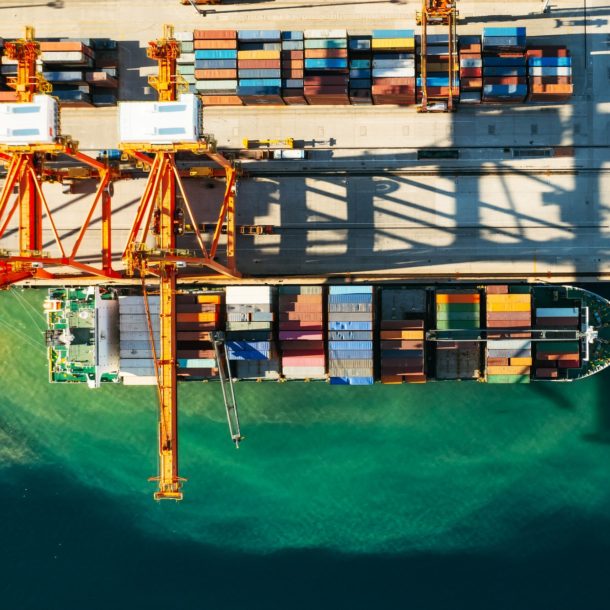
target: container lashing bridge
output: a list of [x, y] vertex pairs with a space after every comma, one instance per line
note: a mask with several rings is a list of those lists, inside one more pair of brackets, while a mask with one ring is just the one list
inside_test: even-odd
[[[181, 142], [166, 144], [147, 144], [122, 142], [120, 146], [124, 154], [148, 166], [149, 174], [132, 226], [123, 255], [126, 273], [132, 276], [137, 272], [142, 279], [150, 338], [153, 346], [154, 364], [158, 387], [159, 411], [159, 463], [158, 476], [150, 480], [158, 481], [158, 489], [153, 496], [158, 500], [167, 499], [182, 500], [182, 479], [178, 472], [177, 388], [176, 361], [176, 287], [178, 271], [199, 266], [232, 279], [240, 277], [236, 267], [235, 246], [235, 200], [237, 169], [222, 155], [216, 152], [212, 139], [204, 137], [196, 142]], [[207, 156], [225, 171], [226, 188], [209, 248], [205, 244], [175, 161], [175, 155], [180, 152]], [[177, 101], [180, 93], [187, 91], [187, 85], [178, 73], [176, 61], [180, 54], [180, 43], [174, 39], [172, 26], [165, 24], [163, 38], [151, 42], [147, 51], [149, 57], [158, 61], [158, 74], [150, 78], [149, 82], [158, 92], [160, 103]], [[242, 440], [227, 355], [222, 335], [213, 335], [213, 339], [231, 437], [237, 447]], [[158, 278], [160, 302], [160, 329], [158, 354], [154, 344], [154, 337], [146, 293], [146, 278], [151, 275]], [[176, 249], [176, 236], [180, 231], [178, 219], [186, 212], [194, 231], [199, 252]], [[226, 265], [219, 263], [216, 258], [223, 227], [226, 224]], [[155, 247], [150, 249], [146, 243], [154, 233]], [[177, 190], [181, 197], [182, 210], [177, 207]]]

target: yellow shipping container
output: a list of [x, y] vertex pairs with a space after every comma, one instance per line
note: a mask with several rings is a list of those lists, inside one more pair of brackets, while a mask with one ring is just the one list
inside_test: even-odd
[[487, 302], [487, 312], [531, 312], [531, 307], [530, 303], [491, 303]]
[[532, 358], [528, 357], [516, 357], [514, 358], [510, 358], [510, 365], [513, 366], [531, 366], [532, 364]]
[[201, 304], [220, 304], [222, 300], [222, 295], [197, 295], [197, 302]]
[[238, 51], [238, 59], [270, 60], [276, 60], [280, 59], [281, 55], [281, 51]]
[[530, 366], [487, 366], [487, 375], [521, 375], [530, 373]]
[[208, 312], [204, 313], [178, 313], [176, 318], [177, 322], [213, 322], [217, 321], [218, 315], [212, 312]]
[[531, 303], [531, 294], [487, 294], [486, 297], [488, 303]]
[[415, 50], [415, 38], [388, 38], [380, 39], [372, 38], [372, 49], [392, 49], [397, 48], [409, 50]]
[[382, 340], [390, 340], [411, 339], [415, 340], [424, 338], [424, 330], [412, 330], [408, 331], [402, 330], [382, 330], [380, 334]]

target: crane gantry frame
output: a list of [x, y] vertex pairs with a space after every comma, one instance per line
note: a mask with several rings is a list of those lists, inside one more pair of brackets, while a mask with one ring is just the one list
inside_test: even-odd
[[[237, 170], [224, 156], [216, 152], [212, 141], [208, 139], [192, 143], [157, 144], [121, 143], [121, 149], [127, 155], [149, 167], [149, 176], [136, 213], [123, 255], [127, 275], [139, 273], [145, 290], [145, 279], [149, 273], [159, 278], [160, 311], [159, 355], [155, 347], [146, 292], [144, 297], [157, 380], [159, 405], [159, 461], [158, 476], [151, 479], [158, 481], [158, 489], [153, 496], [158, 500], [167, 499], [182, 500], [182, 479], [178, 472], [177, 392], [176, 359], [176, 284], [179, 267], [193, 266], [206, 267], [219, 274], [234, 278], [241, 277], [236, 268], [235, 247], [235, 198]], [[175, 162], [175, 154], [184, 152], [207, 156], [225, 171], [226, 188], [209, 250], [205, 245]], [[150, 77], [149, 82], [158, 92], [160, 101], [174, 102], [185, 88], [185, 83], [178, 73], [176, 61], [180, 54], [180, 45], [173, 35], [173, 26], [165, 24], [162, 38], [151, 42], [147, 51], [149, 57], [158, 61], [158, 75]], [[176, 190], [179, 191], [193, 227], [200, 254], [176, 249]], [[227, 237], [227, 266], [215, 261], [223, 226], [226, 221]], [[153, 224], [156, 228], [156, 247], [152, 249], [146, 246]], [[231, 434], [236, 445], [241, 438], [238, 427], [236, 434]]]
[[455, 73], [455, 59], [457, 55], [457, 23], [458, 13], [455, 0], [422, 0], [422, 10], [416, 12], [416, 23], [422, 27], [420, 55], [421, 59], [421, 80], [422, 100], [418, 108], [418, 112], [426, 112], [430, 110], [428, 105], [429, 99], [427, 83], [427, 25], [448, 25], [449, 57], [448, 73], [449, 77], [449, 87], [446, 110], [450, 112], [455, 110], [454, 97], [459, 97], [459, 87], [455, 87], [456, 80]]
[[[107, 279], [120, 277], [112, 267], [111, 236], [111, 182], [119, 177], [117, 172], [108, 165], [79, 151], [77, 142], [66, 136], [60, 135], [55, 142], [23, 145], [0, 144], [0, 159], [7, 167], [7, 176], [0, 194], [0, 238], [4, 235], [16, 212], [18, 213], [18, 234], [19, 254], [11, 254], [5, 251], [0, 251], [0, 288], [33, 277], [54, 277], [45, 267], [69, 267], [85, 274]], [[70, 251], [65, 247], [42, 188], [44, 182], [62, 181], [70, 176], [70, 169], [54, 169], [45, 165], [46, 158], [65, 155], [89, 167], [87, 175], [99, 180], [93, 201], [83, 221], [75, 242]], [[24, 38], [4, 43], [4, 52], [8, 57], [17, 61], [17, 76], [8, 79], [8, 85], [15, 89], [18, 103], [31, 103], [36, 94], [50, 94], [51, 86], [36, 69], [36, 61], [40, 53], [40, 46], [34, 37], [34, 28], [26, 26]], [[91, 222], [92, 217], [100, 200], [102, 217], [101, 240], [101, 268], [81, 263], [77, 259], [79, 249]], [[43, 251], [43, 213], [45, 213], [61, 256], [53, 258]], [[10, 200], [16, 187], [17, 192], [11, 204]]]

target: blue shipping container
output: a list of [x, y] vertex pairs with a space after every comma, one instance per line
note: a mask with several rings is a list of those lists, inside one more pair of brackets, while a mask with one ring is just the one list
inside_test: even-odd
[[207, 69], [211, 70], [226, 69], [237, 69], [237, 60], [233, 59], [234, 60], [228, 59], [230, 60], [195, 60], [195, 69]]
[[358, 294], [362, 294], [373, 295], [373, 286], [329, 286], [329, 295], [335, 296], [337, 295]]
[[282, 40], [289, 41], [302, 41], [304, 38], [303, 31], [283, 31], [281, 35]]
[[281, 30], [239, 30], [238, 33], [238, 40], [245, 40], [270, 41], [281, 40]]
[[528, 65], [535, 67], [571, 67], [571, 57], [530, 57], [528, 60]]
[[483, 37], [526, 37], [526, 27], [483, 27]]
[[239, 69], [238, 75], [240, 79], [277, 79], [281, 78], [281, 69]]
[[484, 85], [483, 90], [483, 97], [506, 97], [508, 96], [517, 98], [524, 97], [527, 93], [527, 85], [523, 84], [524, 85]]
[[216, 59], [237, 59], [237, 50], [195, 50], [195, 59], [211, 60]]
[[347, 68], [347, 59], [341, 58], [328, 58], [326, 59], [305, 59], [305, 69], [312, 70], [319, 69], [317, 70], [330, 69], [336, 69]]
[[371, 67], [371, 60], [367, 59], [350, 59], [349, 66], [354, 69], [366, 69]]
[[357, 51], [365, 51], [370, 50], [371, 46], [371, 41], [370, 37], [353, 37], [349, 39], [349, 49]]
[[414, 38], [414, 30], [410, 29], [376, 29], [372, 31], [373, 38], [382, 39], [409, 38]]
[[281, 94], [281, 86], [243, 86], [239, 85], [237, 89], [237, 95], [246, 97], [249, 96], [272, 96]]
[[484, 56], [483, 61], [483, 66], [499, 66], [497, 67], [506, 66], [513, 67], [524, 66], [526, 62], [525, 56], [519, 57], [508, 57], [488, 56]]
[[372, 322], [346, 322], [334, 321], [329, 323], [329, 330], [346, 330], [351, 331], [372, 330]]
[[254, 88], [281, 88], [281, 78], [277, 78], [273, 79], [239, 79], [239, 87]]
[[373, 345], [372, 341], [330, 341], [328, 346], [330, 350], [373, 350]]

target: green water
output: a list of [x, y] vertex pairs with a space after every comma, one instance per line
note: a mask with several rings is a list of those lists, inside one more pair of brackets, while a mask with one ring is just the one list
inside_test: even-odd
[[236, 388], [246, 440], [237, 452], [229, 439], [217, 384], [180, 384], [180, 473], [187, 478], [183, 503], [154, 503], [148, 477], [156, 472], [156, 397], [153, 389], [109, 386], [93, 391], [85, 387], [48, 385], [40, 309], [44, 291], [0, 292], [0, 479], [3, 499], [0, 508], [0, 609], [162, 608], [173, 609], [378, 608], [585, 609], [610, 607], [610, 373], [572, 384], [536, 383], [512, 387], [469, 383], [432, 383], [420, 386], [331, 387], [325, 384], [238, 384]]

